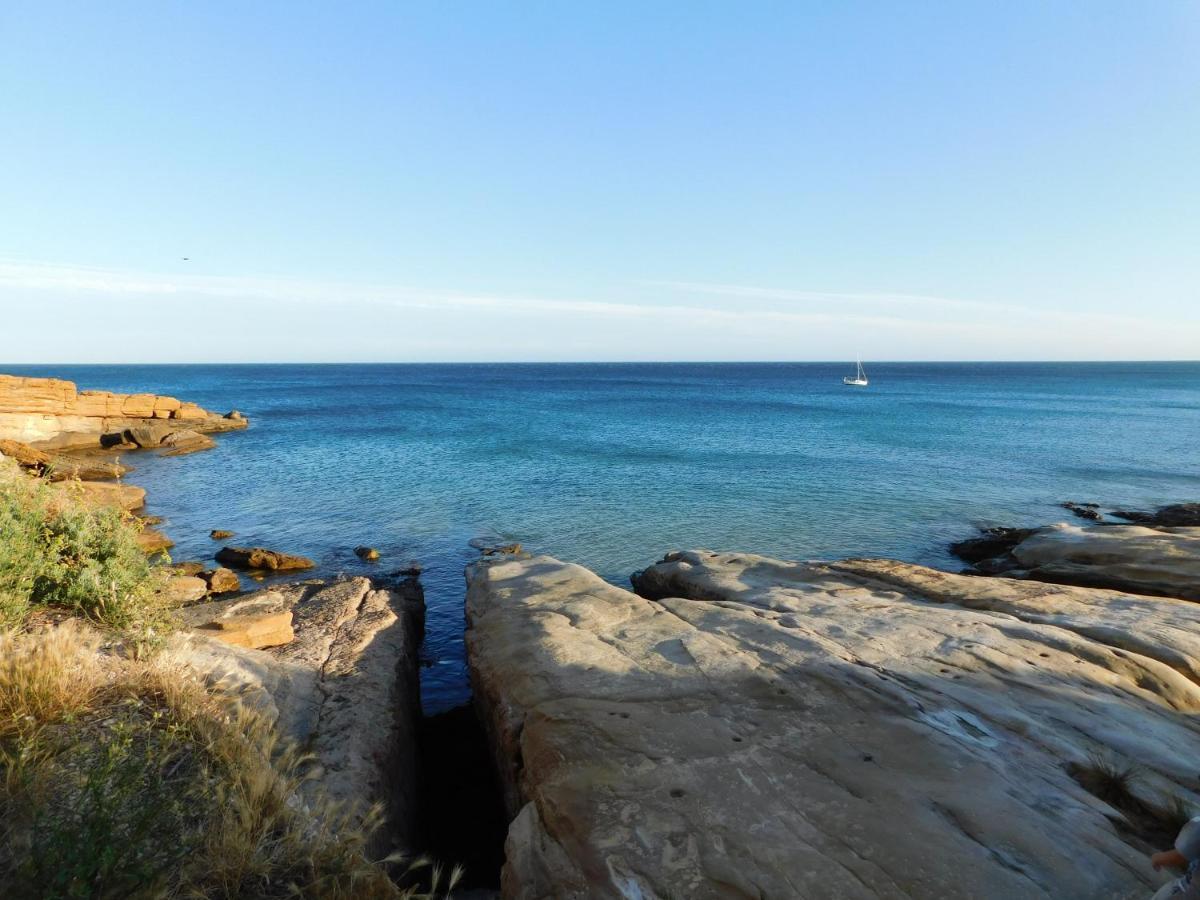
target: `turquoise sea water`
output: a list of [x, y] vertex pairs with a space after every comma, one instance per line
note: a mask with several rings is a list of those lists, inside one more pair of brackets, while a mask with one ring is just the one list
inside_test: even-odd
[[[208, 558], [219, 547], [206, 536], [212, 527], [236, 530], [236, 543], [263, 545], [313, 556], [325, 572], [387, 572], [414, 558], [422, 561], [429, 607], [423, 692], [427, 710], [441, 710], [468, 697], [462, 650], [463, 566], [477, 555], [466, 542], [490, 534], [584, 564], [617, 583], [671, 549], [701, 547], [759, 552], [793, 558], [882, 555], [954, 567], [944, 547], [980, 525], [1038, 523], [1070, 518], [1057, 504], [1065, 499], [1141, 507], [1200, 498], [1200, 363], [1114, 364], [867, 364], [872, 386], [864, 390], [841, 385], [852, 364], [330, 365], [1, 367], [0, 371], [71, 378], [84, 388], [166, 393], [221, 411], [238, 407], [252, 419], [249, 431], [219, 437], [217, 450], [179, 458], [131, 455], [132, 481], [149, 489], [149, 511], [165, 517], [177, 560]], [[382, 563], [359, 562], [351, 548], [364, 543], [380, 548]]]

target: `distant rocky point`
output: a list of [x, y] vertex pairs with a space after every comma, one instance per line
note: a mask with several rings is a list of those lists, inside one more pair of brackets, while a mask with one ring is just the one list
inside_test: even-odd
[[196, 404], [167, 396], [147, 393], [127, 394], [90, 390], [79, 391], [74, 382], [60, 379], [0, 375], [0, 439], [18, 441], [42, 450], [91, 449], [118, 443], [132, 443], [140, 447], [147, 446], [125, 432], [153, 425], [158, 439], [153, 446], [165, 445], [164, 449], [177, 450], [176, 441], [163, 441], [172, 432], [188, 431], [197, 435], [242, 429], [249, 424], [245, 416], [235, 411], [222, 415], [208, 411]]
[[[55, 483], [54, 491], [94, 507], [112, 507], [142, 521], [138, 542], [146, 554], [157, 554], [174, 546], [170, 538], [149, 526], [158, 523], [156, 517], [141, 515], [146, 493], [142, 488], [124, 483], [112, 483], [132, 470], [117, 459], [117, 451], [155, 450], [164, 456], [181, 456], [216, 446], [208, 434], [245, 429], [250, 422], [238, 410], [222, 415], [208, 411], [196, 404], [163, 395], [144, 393], [130, 394], [78, 390], [73, 382], [60, 379], [0, 375], [0, 457], [12, 458], [27, 474]], [[238, 589], [223, 575], [217, 588], [196, 577], [176, 578], [167, 590], [176, 602], [189, 602], [212, 593]]]

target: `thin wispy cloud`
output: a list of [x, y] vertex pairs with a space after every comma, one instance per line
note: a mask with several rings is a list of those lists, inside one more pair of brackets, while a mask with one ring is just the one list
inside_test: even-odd
[[493, 311], [511, 313], [640, 319], [688, 317], [693, 320], [748, 324], [751, 320], [802, 325], [823, 325], [850, 322], [870, 326], [905, 327], [912, 321], [903, 317], [858, 313], [844, 309], [797, 311], [781, 310], [767, 306], [756, 308], [705, 305], [692, 303], [620, 302], [571, 298], [553, 298], [427, 290], [404, 286], [291, 280], [248, 276], [221, 276], [136, 273], [92, 267], [66, 266], [16, 261], [0, 261], [0, 289], [117, 295], [200, 296], [281, 303], [327, 304], [366, 303], [413, 309]]
[[[36, 309], [53, 310], [61, 317], [95, 316], [92, 325], [80, 325], [76, 343], [85, 349], [97, 334], [138, 328], [146, 347], [167, 338], [159, 353], [165, 357], [181, 321], [237, 321], [245, 326], [246, 347], [237, 352], [240, 359], [268, 352], [273, 358], [318, 357], [334, 346], [350, 346], [350, 356], [489, 359], [572, 358], [830, 359], [862, 352], [875, 358], [1063, 358], [1062, 334], [1074, 339], [1074, 358], [1183, 358], [1200, 330], [1194, 321], [1155, 322], [1132, 316], [1033, 308], [1012, 304], [899, 292], [827, 291], [688, 281], [632, 282], [620, 300], [424, 288], [405, 285], [254, 276], [154, 272], [0, 259], [0, 305], [13, 304], [10, 331], [24, 326], [29, 339], [9, 343], [36, 357], [41, 334]], [[222, 354], [234, 353], [229, 332], [224, 331]], [[89, 359], [78, 349], [66, 358]], [[374, 322], [367, 331], [354, 323]]]
[[923, 310], [943, 312], [954, 311], [986, 315], [991, 314], [1063, 321], [1080, 321], [1143, 324], [1144, 320], [1135, 317], [1107, 313], [1066, 311], [1008, 303], [895, 292], [844, 292], [818, 291], [730, 284], [680, 281], [653, 281], [646, 284], [683, 293], [799, 304], [817, 304], [846, 310], [846, 304], [874, 305], [891, 309], [905, 309], [909, 318]]

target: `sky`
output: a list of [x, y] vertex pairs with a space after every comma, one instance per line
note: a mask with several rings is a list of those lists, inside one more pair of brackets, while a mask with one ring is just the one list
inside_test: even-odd
[[1200, 358], [1200, 4], [1191, 0], [1053, 2], [439, 2], [45, 2], [0, 5], [0, 363], [669, 360], [867, 360], [1192, 359]]

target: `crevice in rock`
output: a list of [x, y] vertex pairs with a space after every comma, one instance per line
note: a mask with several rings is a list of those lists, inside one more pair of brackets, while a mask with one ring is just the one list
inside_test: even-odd
[[455, 893], [470, 889], [499, 890], [508, 822], [498, 776], [484, 730], [472, 705], [464, 705], [440, 714], [423, 717], [419, 733], [421, 776], [420, 812], [424, 853], [445, 866], [458, 865], [466, 869]]

